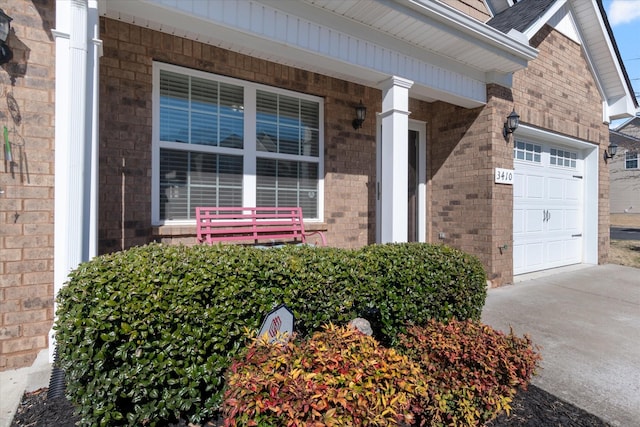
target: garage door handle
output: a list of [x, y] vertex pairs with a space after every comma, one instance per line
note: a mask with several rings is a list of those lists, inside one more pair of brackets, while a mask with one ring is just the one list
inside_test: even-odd
[[570, 237], [582, 237], [582, 236], [581, 232], [580, 234], [574, 234]]

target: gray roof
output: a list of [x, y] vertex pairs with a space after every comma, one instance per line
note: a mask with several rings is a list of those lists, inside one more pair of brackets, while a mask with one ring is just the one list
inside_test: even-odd
[[487, 21], [487, 25], [507, 34], [512, 29], [523, 32], [539, 18], [557, 0], [521, 0]]
[[633, 136], [610, 130], [609, 136], [609, 142], [615, 144], [621, 148], [634, 151], [640, 150], [640, 138], [633, 137]]

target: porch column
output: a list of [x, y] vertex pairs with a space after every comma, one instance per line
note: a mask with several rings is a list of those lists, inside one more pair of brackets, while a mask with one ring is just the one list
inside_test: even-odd
[[[102, 43], [99, 39], [99, 17], [97, 0], [56, 0], [56, 29], [51, 30], [56, 40], [55, 139], [54, 260], [54, 298], [64, 285], [70, 272], [82, 262], [87, 261], [97, 254], [97, 218], [98, 114], [98, 74]], [[55, 334], [52, 328], [49, 334], [49, 358], [52, 363], [55, 344]]]
[[380, 235], [381, 243], [402, 242], [407, 242], [408, 238], [408, 117], [410, 113], [408, 109], [409, 89], [413, 85], [413, 81], [394, 76], [379, 84], [383, 92], [382, 103], [382, 111], [380, 115], [381, 127], [381, 189], [380, 218], [381, 224]]

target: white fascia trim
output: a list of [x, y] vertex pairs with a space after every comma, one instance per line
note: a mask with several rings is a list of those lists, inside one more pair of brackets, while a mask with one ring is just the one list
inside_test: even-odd
[[[636, 108], [633, 102], [633, 96], [627, 86], [626, 81], [612, 43], [602, 17], [599, 11], [599, 7], [596, 3], [596, 0], [590, 0], [590, 5], [596, 18], [600, 30], [597, 35], [603, 39], [607, 46], [609, 53], [608, 58], [602, 59], [601, 61], [611, 60], [613, 63], [620, 87], [622, 91], [612, 95], [602, 85], [599, 73], [588, 47], [584, 42], [585, 38], [578, 26], [577, 30], [582, 40], [583, 50], [587, 57], [594, 76], [605, 102], [605, 107], [603, 113], [603, 122], [608, 123], [613, 120], [630, 117], [633, 117], [636, 113]], [[588, 0], [570, 0], [573, 2], [584, 2]], [[621, 97], [627, 98], [622, 102]]]
[[[410, 4], [414, 10], [418, 10], [423, 14], [447, 24], [454, 23], [455, 29], [463, 32], [478, 40], [498, 48], [506, 53], [516, 57], [527, 62], [536, 58], [538, 54], [537, 50], [521, 40], [491, 27], [469, 16], [446, 4], [429, 0], [403, 0]], [[399, 3], [402, 0], [394, 0]]]
[[552, 19], [557, 12], [563, 8], [567, 1], [568, 0], [558, 0], [526, 30], [525, 29], [524, 34], [529, 41], [539, 32], [542, 27]]
[[520, 124], [514, 134], [517, 137], [521, 137], [527, 139], [533, 139], [545, 143], [551, 143], [580, 150], [588, 150], [598, 148], [598, 146], [592, 143], [576, 138], [552, 132], [548, 130], [542, 129], [524, 124]]

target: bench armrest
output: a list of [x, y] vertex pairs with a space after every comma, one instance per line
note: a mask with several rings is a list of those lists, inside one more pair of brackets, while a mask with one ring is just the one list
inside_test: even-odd
[[321, 240], [321, 246], [325, 246], [327, 245], [326, 238], [323, 231], [305, 231], [304, 233], [305, 239], [309, 236], [315, 235], [319, 235]]

